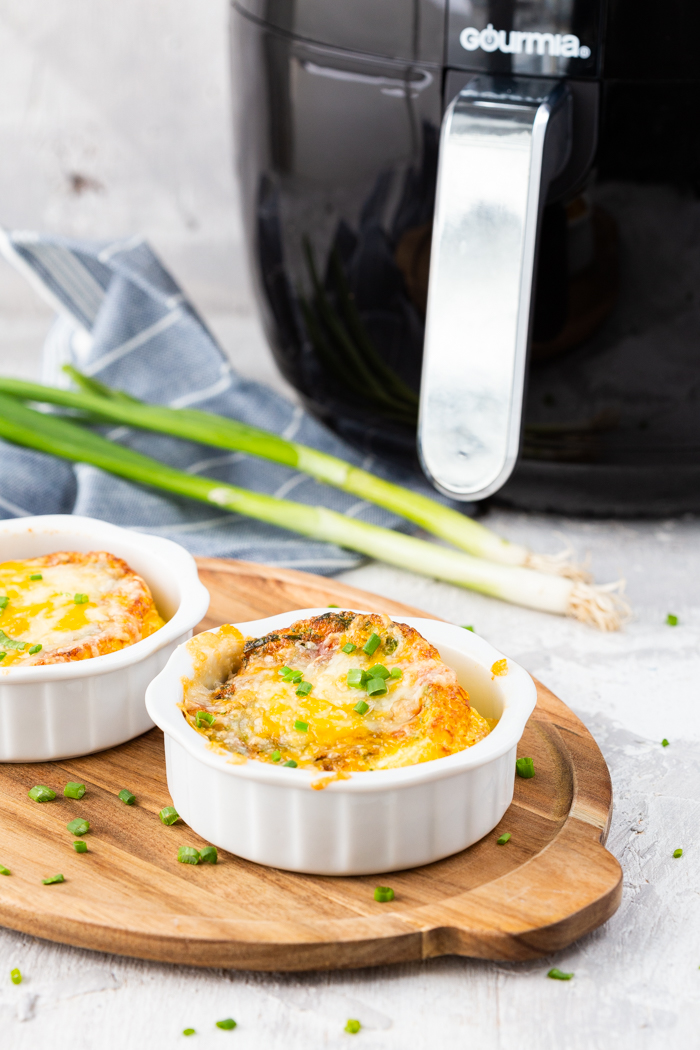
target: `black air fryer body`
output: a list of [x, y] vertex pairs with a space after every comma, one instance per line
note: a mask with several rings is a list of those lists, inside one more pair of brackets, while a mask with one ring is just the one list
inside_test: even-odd
[[[237, 138], [247, 236], [266, 330], [280, 368], [314, 414], [368, 452], [414, 459], [443, 116], [454, 99], [536, 96], [564, 98], [569, 139], [540, 200], [527, 338], [520, 451], [514, 471], [498, 491], [498, 499], [522, 507], [580, 513], [670, 513], [700, 510], [700, 68], [700, 6], [679, 0], [660, 5], [638, 0], [347, 0], [236, 0], [233, 6], [233, 72], [239, 109]], [[463, 334], [470, 335], [470, 316], [463, 316]]]

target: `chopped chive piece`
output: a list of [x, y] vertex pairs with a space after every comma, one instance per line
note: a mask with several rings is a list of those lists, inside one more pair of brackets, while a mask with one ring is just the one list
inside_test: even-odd
[[33, 581], [38, 581], [43, 579], [43, 575], [41, 573], [38, 573], [30, 575], [30, 580]]
[[534, 760], [530, 757], [522, 757], [516, 760], [516, 772], [521, 778], [528, 779], [534, 777], [535, 773], [534, 766]]
[[76, 782], [68, 782], [64, 788], [63, 793], [65, 797], [76, 799], [80, 799], [86, 794], [86, 788], [84, 784]]
[[553, 979], [567, 981], [572, 979], [574, 975], [573, 973], [568, 973], [564, 972], [557, 968], [552, 968], [547, 974], [548, 977]]
[[282, 764], [286, 767], [293, 768], [297, 768], [297, 763], [295, 760], [291, 759]]
[[22, 651], [26, 648], [28, 643], [11, 639], [1, 628], [0, 631], [0, 645], [6, 650], [10, 649]]
[[301, 697], [306, 696], [310, 693], [313, 687], [312, 684], [306, 681], [301, 681], [296, 690], [296, 695]]
[[66, 882], [63, 874], [57, 874], [47, 879], [43, 879], [42, 882], [44, 885], [48, 885]]
[[168, 806], [160, 810], [159, 816], [162, 823], [168, 826], [173, 825], [179, 819], [179, 815], [174, 807]]
[[361, 715], [365, 714], [369, 710], [369, 706], [364, 700], [360, 700], [354, 707], [353, 710]]
[[393, 667], [390, 673], [390, 677], [393, 679], [402, 679], [403, 675], [402, 669], [398, 667]]
[[221, 1029], [226, 1030], [232, 1030], [237, 1027], [237, 1023], [232, 1018], [228, 1018], [223, 1020], [216, 1022], [216, 1026]]
[[200, 728], [204, 725], [211, 727], [215, 720], [215, 716], [213, 713], [201, 710], [198, 710], [195, 715], [195, 727]]
[[666, 624], [670, 626], [677, 626], [679, 621], [678, 616], [671, 613], [669, 613], [666, 618]]
[[0, 611], [3, 611], [6, 607], [9, 602], [9, 598], [6, 596], [0, 596]]
[[680, 858], [683, 854], [683, 849], [681, 848], [677, 848], [679, 849], [674, 850], [673, 855], [672, 853], [673, 858]]
[[511, 838], [511, 833], [503, 833], [497, 840], [497, 845], [505, 845]]
[[0, 652], [0, 661], [4, 659], [6, 656], [7, 655], [6, 652]]
[[474, 632], [474, 627], [471, 625], [462, 625], [463, 629], [470, 631], [470, 632]]
[[89, 595], [82, 593], [75, 593], [74, 598], [74, 603], [78, 605], [87, 603], [89, 600]]
[[78, 836], [84, 836], [90, 829], [90, 824], [88, 820], [79, 818], [75, 818], [66, 825], [68, 831], [72, 834]]
[[361, 688], [364, 683], [366, 672], [360, 669], [351, 669], [347, 674], [346, 681], [348, 686], [355, 688]]
[[193, 847], [187, 846], [182, 846], [178, 848], [177, 857], [178, 862], [193, 865], [199, 864], [200, 860], [200, 854], [198, 850]]
[[86, 853], [88, 850], [87, 843], [83, 840], [77, 840], [73, 842], [74, 851], [78, 853]]
[[373, 655], [381, 643], [381, 639], [380, 636], [373, 632], [368, 640], [363, 647], [363, 651], [369, 656]]
[[22, 982], [22, 975], [19, 968], [13, 968], [10, 973], [10, 977], [13, 984], [18, 985]]
[[668, 739], [664, 738], [661, 742], [662, 747], [666, 747], [669, 746], [669, 742]]
[[382, 678], [372, 678], [367, 682], [366, 689], [368, 696], [379, 696], [387, 693], [387, 686], [385, 680]]
[[28, 653], [31, 655], [35, 654], [41, 651], [43, 647], [42, 646], [41, 644], [37, 644], [29, 648]]
[[185, 1036], [190, 1036], [194, 1034], [196, 1030], [193, 1028], [184, 1028], [182, 1034]]
[[374, 891], [374, 897], [375, 901], [385, 903], [393, 900], [395, 896], [393, 889], [386, 886], [377, 886]]
[[200, 861], [204, 863], [216, 864], [218, 861], [218, 852], [215, 846], [205, 846], [200, 852]]
[[353, 1019], [349, 1019], [346, 1024], [344, 1029], [347, 1033], [352, 1034], [357, 1034], [361, 1028], [361, 1024], [359, 1020]]
[[130, 806], [134, 805], [136, 800], [136, 796], [131, 792], [127, 789], [123, 789], [118, 792], [117, 797], [126, 805]]
[[370, 678], [379, 678], [386, 679], [390, 677], [390, 672], [384, 665], [376, 664], [370, 667], [368, 671]]
[[332, 603], [328, 605], [327, 608], [339, 608], [340, 606], [336, 604]]
[[270, 759], [274, 762], [279, 762], [281, 757], [281, 754], [279, 750], [275, 750], [272, 754]]
[[280, 676], [285, 676], [290, 673], [292, 669], [285, 665], [277, 671]]
[[34, 801], [42, 803], [52, 801], [56, 798], [56, 792], [44, 785], [36, 785], [29, 790], [28, 795]]
[[0, 875], [8, 876], [11, 875], [11, 870], [1, 865], [0, 866]]
[[294, 724], [294, 729], [301, 732], [308, 732], [309, 726], [307, 722], [300, 720], [296, 720]]
[[342, 647], [342, 651], [347, 654], [350, 654], [355, 651], [357, 647], [354, 643], [348, 642]]

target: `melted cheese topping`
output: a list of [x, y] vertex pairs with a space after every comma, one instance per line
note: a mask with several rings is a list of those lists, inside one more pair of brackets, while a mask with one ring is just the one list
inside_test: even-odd
[[0, 668], [62, 662], [89, 658], [122, 648], [146, 637], [163, 625], [147, 584], [122, 560], [106, 552], [59, 552], [39, 558], [0, 563], [0, 652], [5, 653], [0, 660]]
[[[493, 726], [473, 709], [453, 670], [442, 662], [436, 649], [412, 628], [381, 617], [338, 612], [300, 622], [260, 640], [204, 633], [187, 643], [195, 664], [194, 679], [184, 679], [183, 711], [192, 725], [207, 736], [212, 744], [235, 755], [335, 772], [399, 767], [443, 757], [472, 745], [488, 734]], [[226, 652], [229, 671], [216, 685], [197, 668], [213, 668], [212, 651]], [[386, 692], [370, 695], [366, 684], [353, 688], [351, 672], [364, 672], [376, 680], [378, 673], [384, 675]], [[373, 634], [379, 643], [371, 655], [363, 651]], [[301, 688], [283, 668], [312, 687]]]

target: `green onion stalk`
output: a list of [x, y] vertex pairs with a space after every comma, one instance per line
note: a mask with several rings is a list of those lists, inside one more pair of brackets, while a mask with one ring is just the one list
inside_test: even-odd
[[332, 543], [409, 570], [531, 608], [571, 616], [607, 631], [620, 627], [623, 608], [614, 586], [596, 587], [586, 583], [515, 566], [500, 565], [390, 530], [355, 520], [325, 508], [292, 502], [181, 471], [113, 442], [62, 417], [40, 412], [0, 393], [0, 436], [14, 443], [77, 462], [87, 463], [136, 483], [151, 486], [293, 531], [317, 540]]
[[199, 410], [153, 405], [140, 401], [84, 375], [69, 365], [64, 369], [80, 387], [79, 391], [62, 389], [8, 377], [0, 377], [0, 391], [24, 400], [58, 405], [85, 413], [91, 422], [99, 419], [164, 433], [222, 449], [240, 451], [285, 465], [380, 506], [413, 522], [432, 534], [475, 556], [503, 565], [524, 567], [589, 582], [590, 576], [583, 567], [571, 562], [569, 549], [558, 555], [538, 555], [522, 545], [507, 541], [469, 517], [432, 499], [380, 478], [339, 458], [241, 422]]

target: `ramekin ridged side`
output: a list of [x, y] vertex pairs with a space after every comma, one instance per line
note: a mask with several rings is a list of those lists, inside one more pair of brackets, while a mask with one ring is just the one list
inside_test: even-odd
[[[537, 699], [533, 681], [524, 670], [510, 660], [506, 677], [493, 677], [490, 668], [503, 655], [478, 636], [440, 621], [407, 617], [406, 622], [421, 632], [457, 670], [463, 685], [478, 696], [477, 708], [501, 714], [493, 733], [473, 747], [446, 758], [399, 769], [357, 773], [317, 791], [312, 786], [320, 774], [306, 770], [281, 768], [253, 760], [241, 765], [208, 746], [206, 739], [187, 723], [177, 705], [182, 699], [182, 678], [192, 672], [187, 646], [180, 647], [147, 690], [147, 706], [154, 721], [164, 730], [168, 786], [177, 812], [197, 834], [229, 852], [262, 864], [300, 872], [329, 875], [375, 874], [427, 864], [465, 849], [494, 829], [513, 799], [516, 747]], [[300, 610], [237, 626], [246, 634], [256, 636], [327, 610]]]
[[0, 668], [0, 762], [28, 762], [49, 761], [91, 753], [121, 744], [154, 727], [144, 703], [146, 688], [181, 644], [188, 639], [208, 608], [209, 594], [198, 579], [196, 564], [187, 550], [168, 540], [131, 531], [95, 519], [66, 515], [51, 515], [0, 521], [0, 562], [38, 556], [60, 550], [105, 550], [124, 559], [147, 581], [166, 624], [151, 636], [121, 650], [87, 660], [41, 666]]

